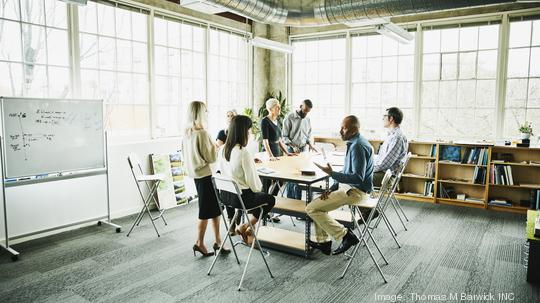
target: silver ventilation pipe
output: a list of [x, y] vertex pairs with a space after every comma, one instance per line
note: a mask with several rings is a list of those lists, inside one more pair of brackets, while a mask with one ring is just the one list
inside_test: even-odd
[[352, 23], [367, 19], [381, 18], [445, 10], [505, 3], [518, 2], [518, 0], [456, 0], [452, 1], [438, 0], [362, 0], [358, 1], [350, 0], [235, 0], [203, 0], [206, 2], [218, 4], [237, 14], [262, 23], [282, 24], [287, 26], [302, 27], [316, 26], [345, 23]]

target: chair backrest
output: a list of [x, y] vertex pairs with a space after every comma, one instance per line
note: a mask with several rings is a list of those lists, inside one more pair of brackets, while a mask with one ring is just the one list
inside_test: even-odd
[[398, 175], [398, 178], [401, 178], [401, 176], [404, 172], [408, 163], [409, 159], [411, 158], [412, 154], [413, 153], [409, 152], [401, 159], [400, 163]]
[[230, 178], [226, 177], [222, 175], [213, 175], [212, 178], [214, 185], [215, 190], [229, 192], [234, 194], [241, 195], [241, 191], [240, 191], [238, 186], [235, 181]]
[[383, 178], [380, 189], [379, 191], [382, 196], [383, 194], [391, 189], [393, 183], [392, 180], [393, 174], [391, 170], [389, 169], [387, 169]]
[[138, 176], [143, 174], [141, 165], [140, 164], [140, 160], [137, 154], [133, 153], [129, 153], [127, 159], [131, 170], [134, 177]]

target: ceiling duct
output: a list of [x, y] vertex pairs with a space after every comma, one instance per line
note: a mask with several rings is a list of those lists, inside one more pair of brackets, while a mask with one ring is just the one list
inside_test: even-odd
[[262, 23], [279, 24], [294, 27], [303, 27], [353, 23], [368, 19], [384, 18], [421, 13], [463, 8], [517, 2], [519, 0], [457, 0], [453, 1], [441, 0], [363, 0], [359, 1], [351, 0], [347, 1], [339, 0], [234, 0], [202, 0], [200, 1], [219, 5], [234, 13]]

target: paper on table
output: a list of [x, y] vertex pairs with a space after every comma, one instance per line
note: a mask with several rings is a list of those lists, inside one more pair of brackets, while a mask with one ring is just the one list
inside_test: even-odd
[[270, 174], [275, 173], [275, 171], [271, 169], [264, 167], [260, 168], [258, 168], [257, 171], [264, 174]]

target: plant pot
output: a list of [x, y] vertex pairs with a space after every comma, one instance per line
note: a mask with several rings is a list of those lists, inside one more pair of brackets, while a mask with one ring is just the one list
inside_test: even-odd
[[530, 138], [530, 134], [528, 133], [520, 133], [520, 139], [528, 139]]

